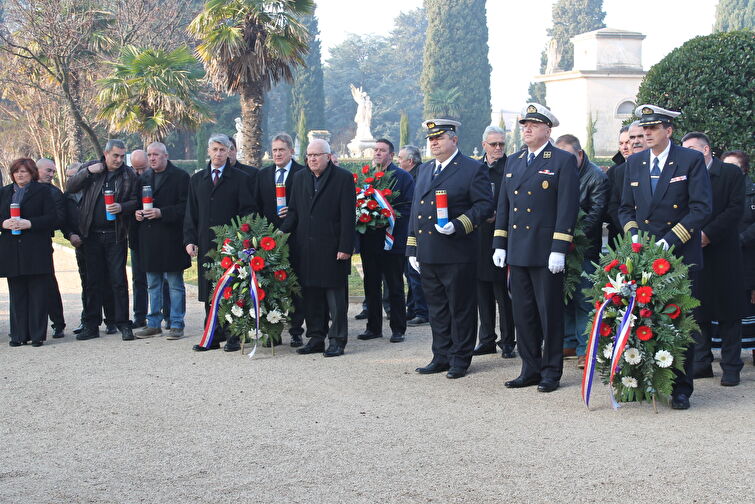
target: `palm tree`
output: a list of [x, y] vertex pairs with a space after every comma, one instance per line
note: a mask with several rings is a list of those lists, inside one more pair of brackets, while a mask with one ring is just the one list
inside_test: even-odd
[[156, 49], [141, 49], [127, 44], [122, 50], [119, 60], [112, 63], [114, 71], [112, 75], [99, 81], [98, 102], [103, 106], [98, 118], [108, 121], [111, 130], [140, 134], [145, 142], [161, 141], [174, 129], [194, 130], [203, 123], [212, 120], [209, 110], [199, 99], [204, 72], [186, 46], [171, 51]]
[[308, 49], [309, 33], [299, 19], [314, 11], [314, 0], [207, 0], [203, 9], [189, 25], [188, 32], [200, 40], [195, 52], [204, 65], [209, 78], [217, 90], [239, 94], [242, 114], [245, 160], [257, 166], [261, 164], [262, 109], [265, 91], [282, 79], [292, 81], [292, 70], [303, 63]]
[[429, 93], [427, 108], [427, 114], [433, 117], [453, 119], [458, 119], [461, 111], [458, 103], [461, 93], [458, 87], [447, 88], [439, 88]]

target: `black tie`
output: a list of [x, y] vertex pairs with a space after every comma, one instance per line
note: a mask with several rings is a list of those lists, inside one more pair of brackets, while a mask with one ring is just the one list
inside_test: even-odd
[[441, 164], [436, 164], [436, 166], [433, 173], [433, 180], [441, 171]]
[[534, 160], [535, 158], [535, 154], [531, 152], [530, 152], [527, 159], [527, 166], [530, 166]]
[[661, 175], [661, 171], [659, 167], [659, 162], [657, 156], [653, 162], [653, 166], [650, 172], [651, 190], [651, 195], [655, 192], [659, 179]]
[[284, 179], [285, 169], [283, 168], [279, 168], [278, 171], [278, 178], [277, 176], [276, 184], [282, 184], [284, 183]]

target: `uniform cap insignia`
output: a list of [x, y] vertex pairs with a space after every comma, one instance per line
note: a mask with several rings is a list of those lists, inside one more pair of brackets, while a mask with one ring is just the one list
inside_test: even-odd
[[535, 113], [537, 112], [537, 108], [533, 105], [529, 105], [527, 109], [527, 113]]
[[644, 107], [642, 110], [642, 114], [653, 114], [654, 112], [654, 110], [652, 108], [648, 107]]

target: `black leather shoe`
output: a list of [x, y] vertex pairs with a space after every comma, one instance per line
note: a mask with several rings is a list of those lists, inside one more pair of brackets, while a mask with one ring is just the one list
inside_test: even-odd
[[216, 350], [220, 348], [219, 344], [214, 344], [214, 343], [209, 346], [211, 347], [204, 347], [197, 344], [192, 347], [192, 350], [198, 352], [203, 352], [211, 350]]
[[679, 394], [675, 396], [672, 396], [671, 405], [672, 409], [683, 410], [689, 409], [690, 407], [689, 397], [685, 394]]
[[540, 380], [540, 376], [536, 376], [529, 378], [525, 379], [524, 377], [520, 376], [512, 380], [508, 381], [504, 383], [504, 386], [508, 388], [521, 388], [535, 385], [539, 384]]
[[18, 347], [23, 345], [23, 343], [16, 341], [11, 340], [9, 343], [9, 346], [12, 347]]
[[695, 370], [693, 378], [695, 379], [711, 378], [715, 376], [714, 375], [712, 368], [712, 366], [709, 366], [706, 368]]
[[323, 354], [324, 357], [331, 357], [340, 356], [344, 354], [345, 345], [340, 342], [341, 341], [335, 340], [331, 340], [328, 347]]
[[297, 353], [302, 355], [318, 353], [322, 353], [325, 349], [324, 342], [317, 342], [313, 343], [313, 340], [310, 340], [306, 345], [301, 348], [297, 349]]
[[95, 328], [90, 328], [86, 327], [83, 331], [76, 336], [76, 340], [87, 340], [97, 338], [99, 337], [99, 331]]
[[428, 319], [421, 317], [416, 317], [412, 319], [407, 321], [407, 325], [413, 327], [425, 325], [429, 323]]
[[363, 320], [368, 318], [368, 311], [363, 309], [360, 313], [355, 316], [355, 319], [358, 320]]
[[404, 342], [405, 338], [404, 334], [397, 333], [393, 333], [390, 339], [391, 344], [392, 343]]
[[43, 346], [43, 341], [33, 341], [31, 344], [32, 347], [39, 347]]
[[370, 331], [366, 331], [363, 333], [358, 335], [356, 339], [363, 340], [369, 340], [378, 338], [382, 338], [382, 334], [380, 334], [374, 333]]
[[496, 354], [496, 347], [494, 342], [487, 343], [480, 344], [475, 347], [473, 352], [473, 356], [477, 356], [491, 354]]
[[109, 335], [116, 334], [118, 331], [116, 324], [107, 324], [106, 327], [106, 334]]
[[414, 370], [420, 374], [432, 374], [444, 372], [449, 370], [450, 368], [449, 364], [443, 364], [432, 362], [424, 367], [419, 367]]
[[510, 359], [511, 358], [515, 358], [516, 354], [514, 350], [514, 345], [503, 345], [502, 350], [502, 358]]
[[464, 377], [466, 374], [466, 369], [458, 367], [451, 367], [448, 371], [446, 375], [447, 378], [452, 379], [456, 379]]
[[124, 341], [130, 341], [135, 339], [133, 332], [130, 326], [126, 325], [125, 325], [120, 328], [120, 330], [123, 342]]
[[76, 327], [73, 331], [74, 334], [80, 334], [85, 329], [85, 325], [82, 323], [80, 323], [78, 327]]
[[540, 382], [537, 388], [538, 392], [548, 393], [556, 390], [560, 386], [558, 381], [549, 381], [543, 380], [545, 381]]
[[226, 352], [235, 352], [241, 349], [240, 341], [238, 337], [230, 337], [222, 348]]
[[52, 337], [55, 339], [63, 338], [65, 336], [64, 332], [64, 328], [65, 326], [58, 328], [54, 328], [54, 331]]
[[739, 376], [725, 376], [725, 375], [721, 378], [720, 382], [721, 386], [731, 387], [739, 385], [740, 381]]
[[295, 348], [301, 347], [304, 344], [300, 335], [291, 335], [290, 347]]

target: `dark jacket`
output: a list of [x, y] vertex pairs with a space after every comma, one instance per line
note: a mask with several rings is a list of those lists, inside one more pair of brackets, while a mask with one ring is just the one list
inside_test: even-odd
[[155, 187], [155, 172], [151, 169], [146, 170], [140, 177], [140, 193], [143, 186], [150, 186], [153, 191], [153, 207], [160, 209], [161, 215], [158, 219], [135, 221], [135, 227], [138, 233], [139, 259], [142, 270], [146, 272], [172, 272], [185, 270], [192, 264], [183, 244], [183, 229], [190, 176], [186, 171], [176, 167], [168, 161], [160, 186]]
[[700, 241], [700, 230], [710, 217], [712, 206], [711, 185], [702, 154], [696, 151], [678, 146], [671, 143], [669, 154], [654, 193], [651, 189], [650, 174], [650, 149], [631, 155], [627, 160], [619, 215], [623, 231], [635, 233], [637, 229], [648, 232], [658, 240], [663, 239], [671, 246], [675, 246], [674, 254], [682, 258], [686, 264], [699, 268], [703, 268], [703, 259]]
[[[13, 235], [11, 230], [0, 229], [0, 277], [16, 277], [24, 275], [52, 274], [52, 256], [51, 233], [56, 227], [58, 219], [56, 206], [48, 185], [32, 182], [27, 185], [23, 199], [20, 203], [21, 209], [21, 218], [31, 221], [31, 229], [23, 230], [20, 235]], [[13, 194], [13, 183], [0, 189], [0, 222], [10, 218], [10, 206]]]
[[618, 212], [621, 200], [621, 195], [623, 190], [624, 176], [626, 165], [624, 161], [611, 167], [606, 173], [609, 186], [609, 195], [604, 220], [608, 225], [608, 242], [609, 246], [613, 247], [615, 238], [623, 234]]
[[579, 170], [579, 195], [580, 207], [585, 214], [583, 218], [582, 225], [586, 235], [592, 244], [590, 249], [585, 254], [585, 259], [593, 261], [597, 260], [602, 247], [602, 226], [609, 195], [609, 184], [607, 175], [596, 165], [588, 159], [587, 155], [583, 153], [583, 160]]
[[755, 185], [749, 177], [745, 175], [744, 182], [745, 187], [744, 210], [743, 217], [739, 224], [739, 235], [742, 253], [744, 269], [744, 281], [745, 289], [750, 290], [755, 290]]
[[406, 250], [406, 244], [410, 219], [411, 209], [415, 185], [415, 180], [410, 173], [391, 163], [386, 170], [386, 172], [392, 172], [394, 177], [393, 180], [392, 190], [398, 193], [391, 204], [396, 212], [400, 214], [396, 221], [393, 231], [394, 243], [389, 253], [399, 254], [404, 255]]
[[739, 242], [739, 224], [742, 218], [744, 207], [744, 176], [739, 168], [732, 164], [724, 164], [718, 158], [713, 158], [709, 172], [713, 205], [711, 216], [702, 229], [711, 242], [702, 249], [705, 268], [700, 272], [698, 292], [702, 303], [698, 313], [702, 320], [734, 321], [742, 318], [742, 292], [744, 288], [741, 248]]
[[[498, 268], [493, 264], [492, 259], [493, 250], [492, 245], [495, 226], [494, 222], [488, 223], [485, 219], [480, 223], [478, 237], [479, 245], [478, 249], [477, 272], [477, 279], [487, 281], [505, 282], [505, 271]], [[500, 193], [505, 165], [507, 157], [505, 155], [489, 167], [484, 157], [482, 166], [487, 169], [493, 191], [493, 201], [497, 202]]]
[[[101, 173], [93, 174], [89, 172], [88, 167], [96, 162], [91, 162], [82, 166], [80, 170], [68, 180], [67, 191], [74, 193], [79, 191], [83, 192], [79, 208], [79, 229], [81, 236], [85, 238], [88, 236], [93, 219], [93, 214], [98, 198], [102, 197], [102, 188], [107, 176], [107, 166]], [[120, 213], [116, 215], [115, 226], [117, 240], [126, 239], [130, 220], [139, 203], [137, 175], [131, 167], [124, 164], [117, 170], [115, 185], [115, 201], [121, 204], [122, 209]], [[100, 161], [105, 167], [104, 156]]]
[[[277, 168], [274, 164], [260, 169], [256, 179], [256, 198], [259, 208], [260, 213], [278, 229], [283, 221], [277, 214], [277, 204], [275, 192], [277, 175], [276, 172]], [[286, 196], [288, 202], [291, 198], [294, 174], [305, 168], [292, 159], [290, 170], [285, 182], [286, 188]]]
[[352, 173], [330, 162], [318, 179], [318, 191], [313, 190], [315, 178], [310, 169], [299, 170], [293, 177], [292, 196], [288, 203], [288, 213], [281, 226], [281, 231], [294, 233], [296, 252], [299, 262], [298, 273], [300, 284], [305, 287], [336, 288], [345, 287], [351, 268], [351, 260], [336, 260], [337, 253], [341, 252], [349, 254], [353, 254], [355, 235], [355, 212], [356, 196]]
[[225, 167], [217, 185], [213, 184], [209, 162], [207, 168], [193, 174], [190, 179], [183, 229], [183, 245], [193, 244], [198, 246], [198, 297], [201, 302], [207, 300], [209, 293], [209, 283], [205, 278], [205, 255], [210, 250], [216, 248], [214, 232], [210, 228], [218, 225], [229, 224], [234, 217], [249, 215], [257, 210], [255, 202], [251, 178], [248, 174], [235, 168]]

